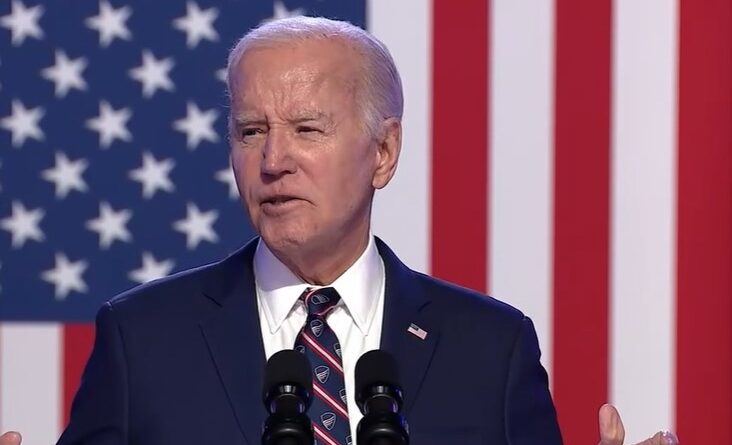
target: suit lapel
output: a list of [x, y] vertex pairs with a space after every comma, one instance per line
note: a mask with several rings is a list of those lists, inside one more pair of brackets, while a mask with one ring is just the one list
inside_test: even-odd
[[[257, 238], [222, 263], [222, 271], [214, 276], [208, 285], [206, 295], [219, 306], [211, 317], [201, 324], [201, 329], [242, 433], [250, 445], [260, 443], [261, 426], [267, 415], [261, 400], [265, 356], [258, 313], [252, 262]], [[414, 272], [407, 268], [385, 244], [377, 238], [377, 247], [384, 262], [386, 278], [383, 327], [381, 347], [396, 357], [399, 367], [400, 379], [404, 392], [404, 414], [408, 415], [416, 400], [439, 338], [439, 323], [430, 310], [430, 300], [415, 279]], [[426, 337], [422, 339], [408, 331], [412, 323], [426, 332]]]
[[201, 324], [201, 329], [235, 415], [240, 428], [248, 443], [254, 445], [260, 442], [261, 426], [267, 414], [261, 401], [261, 394], [265, 357], [259, 320], [252, 264], [252, 260], [256, 244], [256, 238], [238, 252], [225, 260], [222, 265], [223, 269], [208, 285], [207, 296], [220, 306], [211, 317]]
[[[431, 317], [430, 301], [415, 279], [414, 272], [407, 268], [383, 242], [377, 238], [377, 245], [385, 266], [386, 279], [383, 326], [381, 348], [392, 354], [398, 362], [400, 378], [404, 393], [404, 414], [408, 415], [419, 393], [427, 370], [433, 356], [439, 335], [439, 324], [435, 317]], [[409, 331], [411, 324], [426, 332], [426, 337], [422, 339]]]

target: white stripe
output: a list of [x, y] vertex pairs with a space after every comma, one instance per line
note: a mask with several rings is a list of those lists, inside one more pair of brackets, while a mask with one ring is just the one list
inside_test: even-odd
[[368, 26], [370, 31], [386, 44], [395, 60], [401, 76], [404, 89], [405, 109], [403, 120], [403, 143], [397, 174], [386, 188], [377, 192], [373, 210], [373, 231], [390, 245], [405, 263], [411, 267], [424, 272], [429, 271], [430, 223], [430, 191], [431, 135], [430, 131], [431, 103], [431, 3], [423, 0], [372, 0], [368, 4]]
[[0, 432], [15, 430], [22, 432], [24, 445], [48, 444], [55, 443], [60, 433], [62, 396], [61, 359], [62, 328], [56, 323], [13, 323], [3, 322], [0, 326]]
[[551, 346], [552, 201], [553, 79], [553, 2], [549, 0], [496, 0], [492, 2], [491, 21], [490, 101], [489, 214], [489, 293], [519, 308], [534, 321], [543, 351], [542, 361], [547, 368], [550, 364]]
[[325, 350], [315, 341], [307, 333], [303, 333], [303, 337], [308, 343], [312, 348], [318, 350], [331, 365], [337, 369], [343, 374], [343, 369], [341, 365]]
[[317, 384], [313, 384], [313, 388], [315, 392], [328, 401], [329, 405], [334, 409], [338, 411], [344, 416], [348, 419], [348, 413], [345, 409]]
[[635, 443], [658, 429], [673, 427], [675, 346], [674, 331], [675, 197], [677, 26], [677, 3], [664, 0], [619, 0], [614, 3], [613, 105], [612, 160], [611, 366], [610, 399], [620, 407], [627, 433], [626, 443]]
[[325, 432], [317, 425], [313, 424], [313, 427], [317, 437], [324, 442], [325, 442], [331, 445], [341, 445], [336, 442], [332, 440], [328, 437], [326, 432]]

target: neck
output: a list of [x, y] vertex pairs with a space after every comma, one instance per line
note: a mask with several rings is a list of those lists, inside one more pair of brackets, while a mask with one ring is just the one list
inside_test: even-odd
[[272, 250], [273, 254], [296, 275], [309, 284], [320, 286], [326, 286], [331, 284], [349, 268], [354, 264], [367, 248], [369, 240], [369, 229], [367, 225], [354, 236], [341, 238], [337, 243], [331, 243], [327, 246], [310, 250], [299, 247], [296, 252], [280, 252]]

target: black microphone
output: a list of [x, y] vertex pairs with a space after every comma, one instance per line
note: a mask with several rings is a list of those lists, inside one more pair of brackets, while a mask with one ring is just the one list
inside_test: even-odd
[[403, 402], [402, 390], [398, 383], [399, 379], [396, 362], [390, 354], [381, 350], [373, 350], [362, 355], [357, 362], [355, 372], [356, 402], [364, 416], [359, 423], [357, 429], [357, 441], [359, 445], [409, 445], [408, 425], [404, 417], [400, 414]]
[[293, 350], [283, 350], [274, 354], [266, 364], [263, 391], [263, 401], [269, 414], [263, 426], [261, 445], [312, 445], [314, 441], [312, 425], [306, 413], [311, 403], [312, 387], [311, 367], [307, 358], [302, 354]]

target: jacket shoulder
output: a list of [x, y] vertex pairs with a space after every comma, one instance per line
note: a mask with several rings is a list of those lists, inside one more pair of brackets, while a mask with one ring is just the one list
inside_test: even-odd
[[453, 320], [466, 327], [479, 327], [483, 329], [508, 331], [517, 333], [526, 317], [523, 312], [511, 305], [483, 293], [418, 272], [414, 272], [416, 278], [424, 291], [429, 297], [436, 309], [445, 317]]
[[139, 320], [147, 318], [160, 319], [175, 317], [197, 316], [216, 304], [215, 296], [224, 292], [224, 287], [241, 278], [241, 274], [246, 274], [246, 264], [250, 248], [246, 247], [219, 261], [182, 271], [169, 276], [146, 283], [128, 290], [110, 299], [108, 303], [120, 317]]

